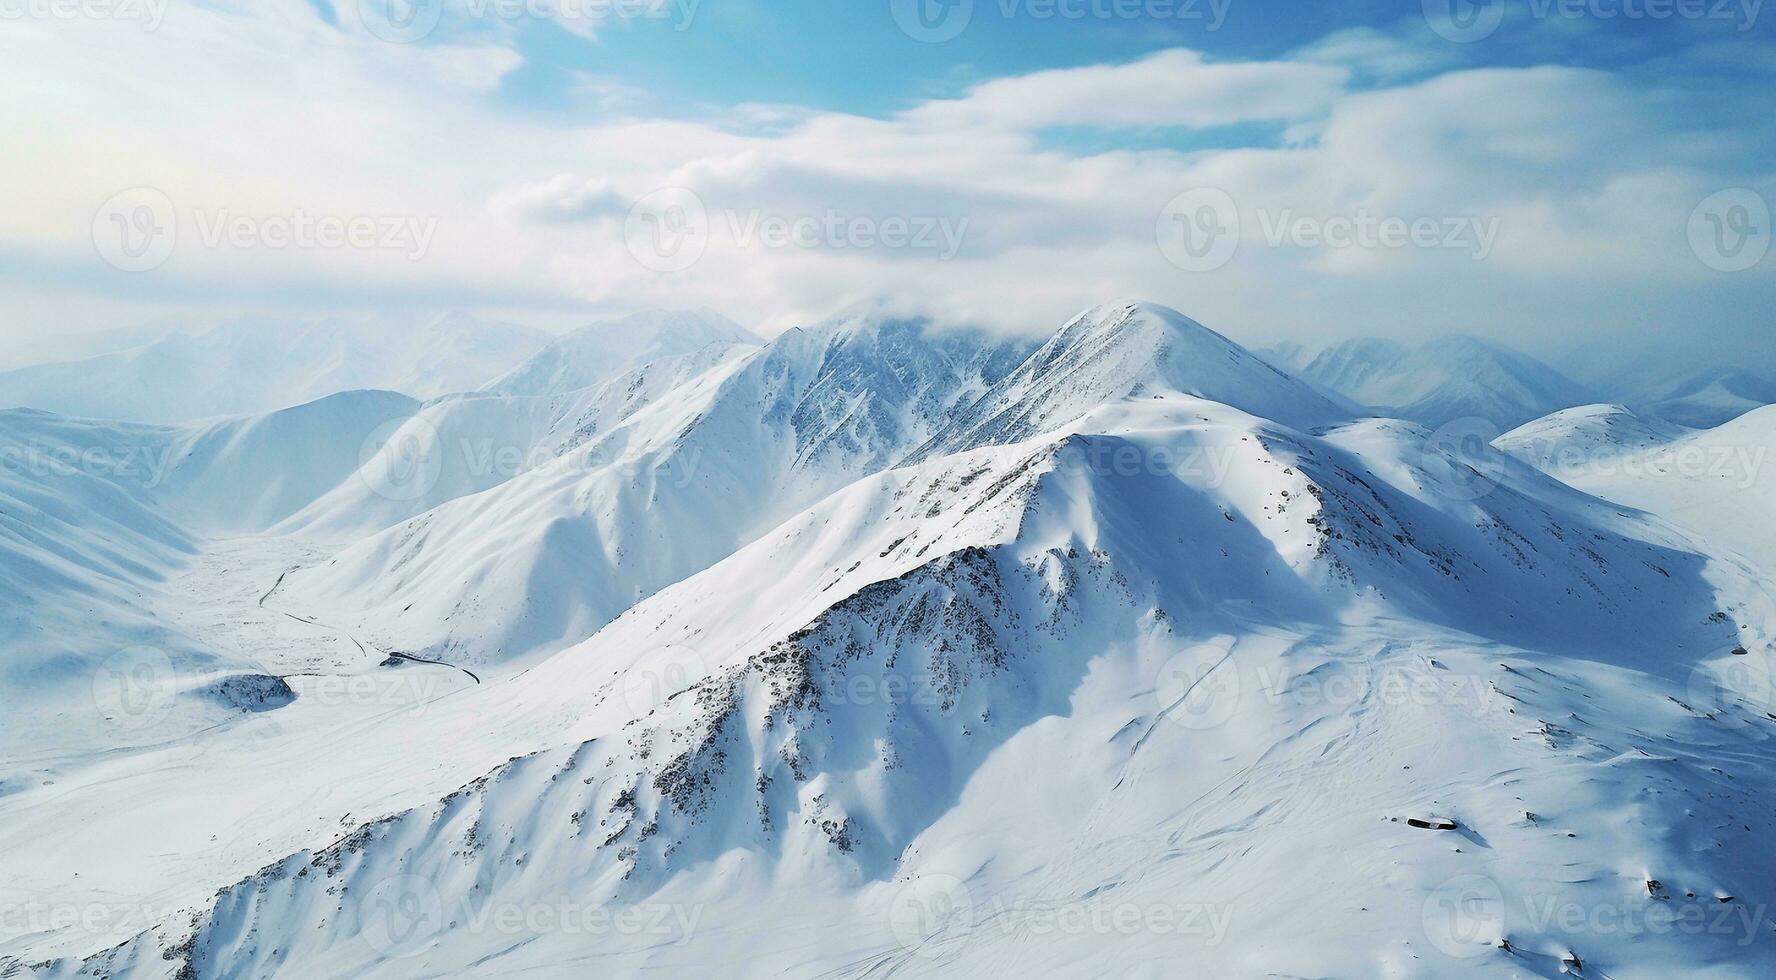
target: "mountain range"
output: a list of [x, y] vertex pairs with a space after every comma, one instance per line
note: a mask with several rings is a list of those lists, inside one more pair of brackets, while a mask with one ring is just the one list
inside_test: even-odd
[[[1433, 976], [1760, 976], [1776, 969], [1776, 852], [1764, 844], [1776, 830], [1776, 546], [1753, 524], [1773, 485], [1760, 466], [1776, 430], [1770, 408], [1705, 431], [1598, 398], [1550, 368], [1479, 341], [1344, 344], [1310, 358], [1257, 355], [1173, 309], [1123, 301], [1086, 310], [1038, 340], [861, 309], [762, 341], [709, 313], [640, 316], [622, 332], [565, 335], [451, 392], [342, 391], [293, 407], [205, 421], [102, 422], [22, 409], [0, 412], [1, 694], [26, 709], [0, 730], [0, 910], [0, 976], [154, 978], [662, 975]], [[1495, 440], [1447, 439], [1447, 426], [1474, 417], [1512, 430]]]

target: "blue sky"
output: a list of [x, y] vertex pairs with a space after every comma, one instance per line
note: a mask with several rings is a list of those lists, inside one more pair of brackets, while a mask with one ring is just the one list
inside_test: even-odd
[[[1159, 299], [1251, 343], [1470, 332], [1525, 346], [1725, 350], [1776, 367], [1767, 311], [1776, 299], [1766, 213], [1776, 197], [1776, 28], [1758, 0], [1448, 0], [1474, 20], [1450, 21], [1443, 0], [1309, 4], [1219, 0], [1061, 0], [1084, 17], [1047, 15], [1056, 0], [974, 0], [967, 16], [903, 30], [915, 0], [653, 0], [655, 16], [612, 16], [606, 0], [419, 0], [416, 36], [391, 37], [388, 0], [138, 0], [154, 17], [25, 18], [0, 30], [0, 63], [13, 98], [0, 105], [0, 156], [26, 194], [0, 234], [0, 310], [15, 337], [219, 311], [464, 309], [553, 327], [645, 306], [709, 305], [769, 334], [863, 300], [894, 300], [946, 316], [1042, 331], [1081, 307], [1124, 295]], [[317, 219], [430, 226], [422, 255], [398, 241], [290, 242], [288, 227]], [[637, 250], [691, 213], [697, 258], [665, 268]], [[175, 232], [146, 265], [114, 251], [155, 213]], [[1208, 269], [1167, 237], [1231, 230], [1233, 247]], [[1449, 230], [1401, 245], [1338, 237], [1346, 227], [1406, 228], [1416, 221]]]
[[[653, 95], [649, 108], [663, 113], [707, 111], [744, 103], [777, 103], [867, 115], [886, 115], [928, 98], [953, 96], [988, 78], [1127, 60], [1170, 48], [1185, 47], [1225, 60], [1277, 59], [1341, 31], [1373, 29], [1429, 44], [1437, 43], [1418, 5], [1360, 0], [1334, 4], [1239, 0], [1164, 0], [1161, 9], [1179, 11], [1171, 17], [1089, 16], [1094, 9], [1115, 10], [1114, 0], [1079, 0], [1046, 6], [1039, 0], [977, 0], [964, 30], [952, 40], [926, 44], [900, 32], [888, 2], [836, 3], [829, 0], [696, 0], [685, 0], [660, 19], [611, 19], [612, 30], [593, 40], [548, 21], [528, 22], [517, 34], [527, 66], [509, 76], [500, 96], [516, 107], [574, 113], [582, 108], [562, 95], [576, 73], [604, 76]], [[1739, 41], [1740, 0], [1720, 11], [1734, 16], [1696, 21], [1622, 16], [1590, 19], [1580, 29], [1535, 29], [1536, 10], [1525, 0], [1490, 38], [1440, 51], [1450, 67], [1521, 66], [1548, 62], [1595, 68], [1631, 67], [1692, 37]], [[1647, 0], [1596, 0], [1599, 9], [1631, 10]], [[464, 28], [446, 24], [434, 38], [460, 37]]]

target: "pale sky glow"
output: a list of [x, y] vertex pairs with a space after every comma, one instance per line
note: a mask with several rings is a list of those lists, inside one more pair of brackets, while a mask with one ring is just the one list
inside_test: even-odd
[[[960, 37], [932, 44], [902, 32], [886, 1], [798, 19], [808, 6], [706, 0], [627, 20], [591, 7], [538, 24], [544, 4], [450, 3], [427, 36], [406, 44], [381, 40], [352, 1], [197, 4], [173, 0], [63, 7], [46, 0], [7, 0], [0, 26], [0, 160], [10, 199], [0, 238], [0, 310], [14, 339], [216, 310], [469, 309], [547, 325], [650, 306], [709, 305], [769, 334], [872, 296], [927, 307], [939, 315], [1044, 331], [1081, 306], [1127, 294], [1161, 300], [1248, 342], [1471, 332], [1532, 348], [1675, 339], [1766, 362], [1776, 258], [1744, 264], [1743, 246], [1769, 248], [1768, 202], [1776, 200], [1775, 30], [1748, 4], [1736, 18], [1634, 19], [1511, 5], [1491, 35], [1463, 44], [1441, 36], [1415, 3], [1292, 20], [1287, 5], [1225, 4], [1224, 23], [1108, 17], [1049, 22], [1016, 5], [979, 3]], [[138, 187], [160, 192], [176, 217], [177, 243], [152, 269], [125, 272], [94, 239], [129, 234], [138, 203], [120, 220], [112, 195]], [[1209, 269], [1164, 240], [1187, 232], [1172, 202], [1209, 188], [1237, 212], [1237, 247]], [[637, 234], [688, 233], [694, 261], [637, 259]], [[701, 209], [642, 216], [630, 210], [663, 188], [682, 188]], [[779, 38], [770, 54], [701, 56], [740, 32]]]

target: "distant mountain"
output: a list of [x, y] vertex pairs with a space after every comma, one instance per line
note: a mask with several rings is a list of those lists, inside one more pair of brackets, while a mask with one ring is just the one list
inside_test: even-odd
[[1565, 409], [1517, 427], [1494, 440], [1494, 447], [1557, 477], [1563, 472], [1642, 452], [1674, 441], [1690, 434], [1692, 430], [1661, 419], [1642, 416], [1623, 406], [1597, 404]]
[[1067, 323], [1038, 350], [974, 402], [956, 412], [917, 457], [1011, 442], [1064, 425], [1099, 405], [1127, 397], [1175, 392], [1224, 403], [1251, 413], [1305, 428], [1347, 418], [1347, 414], [1319, 393], [1231, 341], [1174, 310], [1152, 304], [1128, 303], [1093, 307]]
[[344, 480], [279, 526], [279, 531], [320, 535], [331, 540], [381, 530], [458, 498], [485, 491], [552, 462], [565, 453], [588, 444], [671, 393], [685, 390], [698, 376], [745, 356], [754, 348], [747, 345], [716, 343], [689, 353], [663, 357], [588, 387], [542, 395], [512, 396], [481, 393], [448, 396], [426, 404], [386, 437], [379, 448], [368, 446], [354, 479]]
[[674, 311], [655, 310], [592, 324], [550, 342], [527, 360], [482, 387], [484, 392], [508, 395], [540, 395], [570, 391], [604, 382], [637, 366], [669, 356], [687, 354], [712, 345], [759, 345], [760, 339], [732, 321], [710, 310]]
[[70, 362], [38, 365], [0, 373], [0, 406], [37, 408], [71, 416], [168, 423], [228, 415], [254, 414], [297, 405], [343, 391], [375, 389], [396, 390], [421, 399], [475, 388], [531, 355], [548, 341], [548, 334], [529, 328], [452, 314], [428, 321], [345, 319], [236, 319], [197, 333], [170, 333], [144, 345]]
[[1275, 353], [1303, 380], [1381, 415], [1411, 420], [1436, 428], [1460, 419], [1481, 418], [1503, 431], [1561, 409], [1598, 401], [1593, 391], [1534, 358], [1476, 338], [1459, 336], [1432, 340], [1414, 348], [1383, 339], [1359, 338], [1338, 343], [1301, 363], [1305, 355], [1285, 349]]
[[1657, 389], [1637, 405], [1640, 411], [1692, 428], [1713, 428], [1766, 405], [1776, 404], [1776, 382], [1746, 371], [1730, 368], [1713, 368], [1689, 374]]
[[[1680, 437], [1620, 458], [1603, 457], [1588, 463], [1561, 467], [1556, 474], [1571, 485], [1608, 500], [1653, 512], [1694, 533], [1716, 553], [1747, 557], [1763, 569], [1776, 569], [1776, 525], [1762, 517], [1776, 511], [1776, 438], [1776, 406], [1764, 406], [1711, 429], [1682, 433]], [[1776, 676], [1761, 680], [1769, 709], [1776, 712]], [[1776, 622], [1757, 627], [1776, 642]]]
[[[175, 333], [194, 332], [185, 322], [168, 318], [121, 328], [64, 332], [12, 343], [0, 338], [0, 371], [10, 371], [18, 368], [83, 360], [101, 355], [143, 346]], [[213, 324], [201, 328], [209, 329]]]
[[921, 321], [861, 312], [783, 334], [761, 349], [715, 368], [611, 428], [485, 492], [460, 497], [357, 543], [326, 564], [290, 577], [290, 593], [339, 622], [358, 624], [382, 646], [474, 663], [498, 662], [582, 639], [647, 595], [714, 563], [796, 510], [858, 478], [886, 468], [932, 437], [961, 405], [973, 401], [1023, 361], [1029, 345]]

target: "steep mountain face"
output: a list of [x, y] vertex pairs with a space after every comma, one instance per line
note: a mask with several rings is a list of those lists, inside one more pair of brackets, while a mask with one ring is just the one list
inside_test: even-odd
[[0, 397], [9, 406], [37, 408], [75, 416], [169, 423], [227, 415], [255, 414], [306, 403], [334, 393], [362, 389], [390, 389], [420, 398], [473, 389], [533, 353], [548, 340], [540, 331], [452, 314], [433, 321], [277, 320], [262, 318], [231, 320], [197, 333], [172, 333], [145, 345], [71, 362], [33, 366], [0, 373]]
[[446, 397], [426, 405], [391, 432], [379, 433], [380, 445], [366, 444], [358, 470], [280, 525], [278, 530], [338, 541], [351, 540], [420, 515], [444, 503], [488, 490], [545, 465], [594, 440], [669, 394], [686, 389], [698, 376], [746, 356], [753, 348], [736, 344], [713, 344], [689, 353], [665, 357], [636, 367], [598, 385], [535, 396], [476, 394]]
[[[1554, 975], [1569, 954], [1609, 977], [1710, 967], [1752, 974], [1776, 962], [1761, 919], [1776, 856], [1755, 842], [1772, 831], [1776, 722], [1738, 700], [1698, 704], [1691, 684], [1753, 626], [1767, 639], [1776, 609], [1754, 580], [1684, 548], [1684, 539], [1501, 459], [1489, 493], [1445, 493], [1459, 460], [1426, 448], [1423, 428], [1364, 422], [1319, 437], [1173, 392], [1103, 407], [1058, 432], [875, 475], [836, 492], [711, 568], [640, 603], [590, 639], [511, 680], [510, 710], [580, 710], [575, 737], [516, 758], [436, 801], [363, 822], [332, 844], [297, 852], [220, 891], [208, 906], [94, 956], [27, 967], [40, 977], [386, 976], [715, 970], [746, 975], [994, 972], [1010, 966], [1064, 976], [1138, 975], [1158, 957], [1219, 974]], [[1715, 916], [1721, 929], [1620, 931], [1559, 910], [1601, 908], [1641, 922], [1663, 911]]]
[[1354, 338], [1312, 355], [1297, 352], [1288, 367], [1305, 378], [1331, 391], [1346, 393], [1363, 391], [1370, 385], [1388, 385], [1393, 371], [1411, 352], [1408, 347], [1393, 341], [1377, 338]]
[[956, 405], [975, 397], [1017, 365], [1026, 348], [916, 321], [856, 315], [787, 334], [742, 360], [724, 362], [589, 441], [568, 440], [561, 455], [486, 492], [459, 498], [359, 542], [325, 565], [290, 576], [291, 595], [327, 620], [352, 625], [381, 646], [459, 663], [491, 663], [579, 641], [648, 594], [713, 564], [787, 515], [861, 476], [882, 470], [931, 437]]
[[1562, 409], [1598, 401], [1586, 387], [1531, 357], [1473, 338], [1459, 336], [1430, 341], [1414, 349], [1378, 338], [1349, 340], [1321, 352], [1296, 373], [1307, 382], [1373, 410], [1376, 414], [1412, 420], [1436, 428], [1464, 419], [1479, 419], [1505, 430]]
[[1347, 416], [1324, 397], [1230, 341], [1173, 310], [1145, 303], [1096, 307], [1075, 318], [1007, 376], [957, 414], [914, 456], [923, 457], [984, 445], [1014, 442], [1067, 424], [1098, 405], [1125, 397], [1178, 392], [1227, 403], [1257, 415], [1304, 427], [1327, 423]]
[[555, 340], [518, 365], [483, 386], [482, 391], [504, 395], [537, 396], [562, 393], [603, 383], [635, 368], [666, 357], [689, 354], [712, 345], [759, 345], [760, 339], [727, 318], [708, 310], [676, 311], [655, 310], [592, 324]]
[[235, 417], [181, 427], [170, 444], [170, 466], [159, 494], [162, 510], [193, 530], [221, 532], [262, 531], [273, 527], [347, 481], [385, 438], [421, 410], [421, 402], [391, 391], [354, 391], [328, 396], [309, 403], [254, 416]]
[[1711, 428], [1722, 425], [1759, 408], [1776, 402], [1776, 382], [1737, 369], [1710, 369], [1686, 376], [1644, 398], [1641, 404], [1642, 412], [1693, 428]]
[[1671, 443], [1689, 434], [1691, 430], [1661, 419], [1646, 417], [1620, 405], [1598, 404], [1566, 409], [1524, 424], [1493, 440], [1494, 448], [1558, 477], [1564, 472], [1584, 469], [1593, 464], [1617, 459]]

